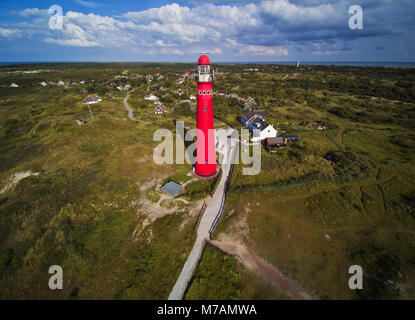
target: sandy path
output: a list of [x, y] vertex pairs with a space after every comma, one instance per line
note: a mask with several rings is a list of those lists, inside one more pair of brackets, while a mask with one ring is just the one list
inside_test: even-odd
[[[225, 185], [229, 177], [231, 166], [231, 162], [227, 163], [222, 164], [222, 175], [212, 198], [209, 202], [201, 218], [197, 231], [197, 237], [193, 247], [173, 288], [168, 298], [170, 300], [181, 300], [183, 297], [187, 287], [191, 280], [201, 258], [206, 241], [210, 239], [210, 229], [214, 223], [217, 215], [223, 208], [223, 198], [225, 190]], [[238, 145], [236, 139], [227, 145], [228, 149], [223, 152], [226, 152], [228, 159], [233, 159], [237, 145]]]
[[6, 182], [5, 186], [0, 190], [0, 194], [2, 194], [6, 192], [13, 187], [18, 184], [19, 181], [28, 177], [32, 176], [36, 176], [40, 173], [36, 172], [32, 172], [29, 170], [30, 171], [26, 171], [18, 172], [14, 174], [10, 177], [8, 179]]
[[263, 278], [263, 279], [279, 288], [285, 295], [292, 299], [299, 300], [313, 300], [318, 299], [306, 293], [304, 289], [299, 286], [296, 282], [288, 278], [283, 274], [274, 266], [262, 258], [250, 251], [243, 245], [235, 241], [228, 237], [223, 236], [220, 241], [209, 241], [210, 244], [219, 249], [225, 253], [233, 256], [249, 270], [254, 272]]
[[123, 101], [123, 103], [128, 112], [128, 118], [133, 121], [144, 123], [150, 123], [147, 121], [139, 120], [134, 118], [133, 112], [131, 108], [128, 104], [128, 99], [130, 95], [130, 91], [124, 98]]

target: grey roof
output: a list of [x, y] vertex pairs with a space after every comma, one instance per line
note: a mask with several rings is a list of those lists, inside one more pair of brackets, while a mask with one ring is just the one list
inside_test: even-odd
[[255, 119], [250, 123], [256, 128], [262, 131], [263, 130], [267, 127], [268, 127], [268, 124], [261, 118], [257, 118]]
[[255, 116], [257, 116], [263, 119], [265, 118], [265, 111], [263, 110], [252, 110], [245, 114], [244, 116], [247, 122], [248, 120], [248, 122]]
[[271, 146], [279, 144], [283, 144], [283, 138], [280, 136], [276, 137], [267, 138], [267, 144]]
[[162, 190], [172, 195], [176, 195], [178, 193], [183, 190], [183, 187], [179, 184], [173, 181], [169, 181], [169, 182], [165, 184], [165, 185], [161, 187]]

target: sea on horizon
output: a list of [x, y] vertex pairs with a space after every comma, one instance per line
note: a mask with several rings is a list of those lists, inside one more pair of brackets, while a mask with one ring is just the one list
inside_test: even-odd
[[[324, 65], [347, 66], [369, 66], [390, 67], [411, 68], [415, 68], [415, 62], [387, 62], [355, 61], [300, 61], [300, 65]], [[12, 62], [0, 62], [0, 66], [13, 65], [23, 64], [56, 63], [89, 63], [85, 61], [14, 61]], [[292, 65], [296, 65], [298, 61], [277, 61], [273, 62], [267, 61], [254, 61], [232, 62], [222, 62], [218, 61], [217, 63], [222, 64], [271, 64]], [[114, 61], [114, 63], [120, 62], [121, 63], [135, 62], [152, 63], [158, 63], [155, 61]], [[112, 63], [109, 61], [91, 61], [89, 62], [104, 63]], [[162, 61], [159, 63], [166, 63], [168, 62]], [[175, 63], [173, 60], [171, 63]], [[189, 62], [183, 62], [186, 63], [191, 63]]]

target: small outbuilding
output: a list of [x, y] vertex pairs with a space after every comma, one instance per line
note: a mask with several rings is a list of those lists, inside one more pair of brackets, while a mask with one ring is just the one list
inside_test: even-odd
[[160, 188], [164, 191], [168, 193], [173, 196], [175, 196], [179, 194], [179, 193], [183, 191], [183, 187], [179, 184], [173, 181], [169, 181], [164, 185]]

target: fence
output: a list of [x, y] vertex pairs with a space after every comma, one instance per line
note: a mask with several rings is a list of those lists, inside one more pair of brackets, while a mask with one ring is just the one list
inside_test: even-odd
[[223, 212], [224, 207], [226, 200], [226, 196], [231, 180], [234, 168], [234, 164], [231, 164], [231, 165], [228, 177], [226, 182], [225, 183], [224, 190], [221, 202], [221, 205], [219, 210], [213, 222], [209, 231], [209, 235], [211, 236], [216, 228], [219, 221]]
[[204, 201], [200, 210], [196, 221], [194, 226], [194, 230], [196, 230], [201, 217], [203, 214], [203, 213], [207, 206], [206, 202]]

